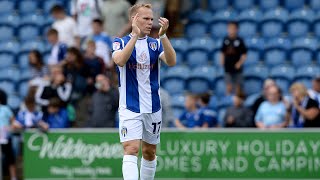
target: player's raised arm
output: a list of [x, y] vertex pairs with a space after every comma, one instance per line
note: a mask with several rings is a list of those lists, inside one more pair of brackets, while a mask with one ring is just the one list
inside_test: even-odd
[[159, 22], [159, 24], [161, 27], [159, 31], [159, 37], [161, 41], [163, 48], [164, 52], [160, 57], [160, 59], [164, 61], [168, 66], [174, 66], [176, 63], [176, 53], [169, 40], [166, 35], [166, 32], [169, 26], [169, 22], [168, 19], [160, 17]]
[[132, 21], [132, 30], [131, 34], [132, 36], [125, 47], [121, 50], [116, 51], [113, 53], [112, 60], [119, 66], [124, 66], [130, 57], [135, 46], [135, 44], [138, 39], [141, 32], [137, 25], [137, 20], [139, 17], [138, 12], [134, 17]]

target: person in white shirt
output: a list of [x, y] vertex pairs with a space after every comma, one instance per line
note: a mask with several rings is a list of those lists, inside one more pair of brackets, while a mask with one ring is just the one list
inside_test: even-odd
[[55, 20], [53, 24], [52, 23], [52, 28], [56, 29], [58, 31], [59, 35], [59, 40], [64, 43], [71, 47], [72, 46], [77, 46], [77, 43], [79, 43], [79, 39], [77, 30], [76, 21], [71, 17], [66, 15], [66, 13], [63, 7], [59, 5], [56, 5], [51, 8], [51, 14]]
[[102, 17], [101, 16], [101, 12], [100, 7], [102, 4], [102, 0], [72, 0], [71, 3], [71, 13], [75, 19], [77, 23], [77, 27], [80, 38], [84, 39], [85, 37], [90, 35], [92, 32], [91, 24], [93, 19]]

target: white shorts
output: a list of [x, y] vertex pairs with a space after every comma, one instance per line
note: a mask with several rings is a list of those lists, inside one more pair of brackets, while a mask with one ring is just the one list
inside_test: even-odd
[[161, 109], [158, 111], [154, 113], [136, 113], [131, 111], [127, 109], [119, 109], [119, 128], [120, 142], [124, 142], [132, 140], [142, 140], [147, 143], [157, 145], [160, 141], [160, 134], [162, 122], [162, 111]]

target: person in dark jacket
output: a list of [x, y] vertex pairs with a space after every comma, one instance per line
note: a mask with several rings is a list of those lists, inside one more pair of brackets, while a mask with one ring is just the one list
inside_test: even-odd
[[97, 90], [92, 96], [91, 105], [89, 105], [89, 119], [87, 125], [89, 127], [115, 127], [115, 125], [116, 119], [115, 121], [116, 114], [118, 107], [118, 91], [114, 89], [110, 86], [110, 81], [108, 77], [102, 74], [101, 74], [96, 77], [96, 81], [95, 86]]

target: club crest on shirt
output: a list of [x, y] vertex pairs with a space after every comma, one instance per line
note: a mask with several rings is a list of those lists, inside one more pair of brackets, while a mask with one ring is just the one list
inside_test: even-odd
[[157, 43], [155, 42], [151, 42], [150, 41], [149, 46], [153, 51], [156, 51], [157, 47]]
[[124, 125], [121, 130], [121, 135], [124, 137], [126, 137], [127, 133], [127, 129]]
[[147, 55], [145, 51], [144, 51], [138, 56], [137, 61], [139, 63], [144, 64], [147, 60]]
[[118, 42], [113, 42], [113, 50], [115, 51], [120, 49], [120, 43]]

